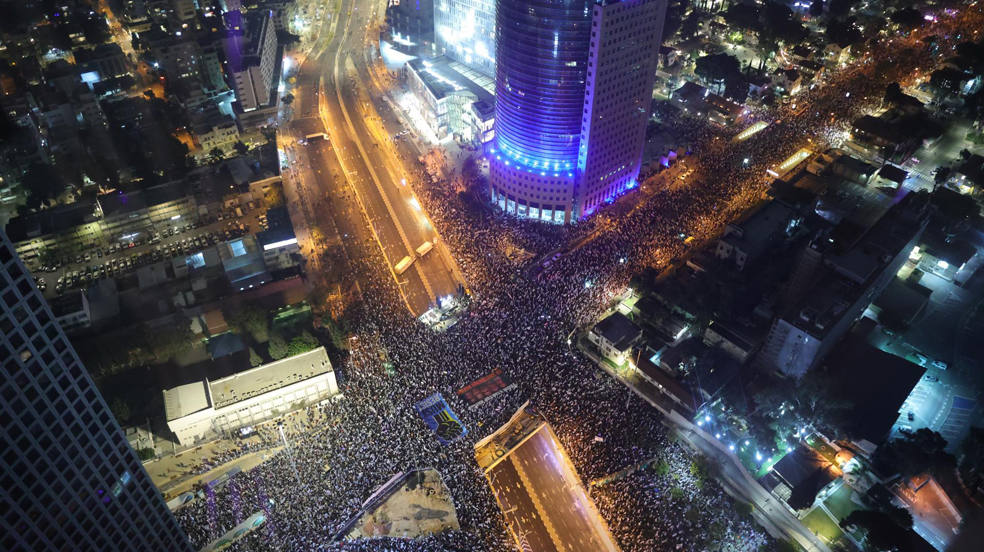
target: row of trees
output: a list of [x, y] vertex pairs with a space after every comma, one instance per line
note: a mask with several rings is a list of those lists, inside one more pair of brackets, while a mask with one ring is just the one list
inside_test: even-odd
[[[81, 341], [76, 344], [81, 356], [86, 359], [86, 366], [95, 377], [106, 377], [137, 366], [163, 363], [190, 349], [197, 341], [190, 328], [190, 320], [180, 317], [171, 324], [161, 327], [151, 327], [145, 324], [141, 325], [127, 335], [112, 334]], [[129, 344], [121, 347], [121, 342]]]

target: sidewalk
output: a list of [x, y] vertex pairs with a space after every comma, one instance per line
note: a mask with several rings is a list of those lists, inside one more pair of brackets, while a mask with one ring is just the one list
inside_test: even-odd
[[281, 451], [284, 446], [278, 446], [244, 455], [201, 474], [186, 476], [158, 488], [164, 495], [166, 501], [191, 490], [203, 482], [211, 480], [235, 467], [239, 467], [243, 471], [248, 471], [261, 464]]

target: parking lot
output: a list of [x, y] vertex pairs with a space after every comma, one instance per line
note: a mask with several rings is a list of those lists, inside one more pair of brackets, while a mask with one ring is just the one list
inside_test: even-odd
[[83, 288], [100, 279], [121, 277], [133, 272], [142, 266], [179, 256], [184, 256], [247, 233], [259, 231], [265, 228], [265, 207], [253, 205], [253, 209], [245, 212], [240, 208], [230, 209], [183, 224], [170, 225], [158, 231], [141, 232], [110, 244], [81, 253], [72, 258], [59, 259], [59, 264], [54, 266], [32, 267], [40, 290], [49, 298], [73, 289]]

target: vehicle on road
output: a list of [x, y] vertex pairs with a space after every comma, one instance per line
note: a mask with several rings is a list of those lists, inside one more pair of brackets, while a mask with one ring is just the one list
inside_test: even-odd
[[307, 134], [304, 139], [309, 143], [314, 140], [323, 140], [327, 141], [328, 137], [326, 133], [322, 132], [317, 133]]
[[434, 244], [430, 241], [426, 241], [418, 247], [416, 249], [417, 256], [423, 257], [433, 249]]
[[394, 267], [394, 271], [395, 271], [397, 275], [401, 275], [412, 265], [416, 258], [410, 256], [406, 256], [398, 262]]

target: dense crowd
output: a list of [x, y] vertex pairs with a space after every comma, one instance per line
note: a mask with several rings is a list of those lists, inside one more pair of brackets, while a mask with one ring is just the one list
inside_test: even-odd
[[[887, 83], [902, 78], [915, 65], [927, 65], [927, 53], [915, 43], [907, 42], [835, 74], [827, 86], [804, 92], [802, 99], [812, 107], [797, 113], [785, 106], [771, 116], [771, 127], [741, 145], [731, 144], [728, 132], [668, 116], [665, 123], [689, 134], [695, 156], [686, 161], [696, 171], [685, 186], [666, 186], [660, 173], [653, 176], [636, 199], [616, 217], [603, 214], [571, 228], [510, 219], [488, 210], [472, 208], [456, 191], [436, 185], [416, 190], [475, 293], [470, 308], [458, 323], [444, 333], [433, 333], [406, 313], [395, 284], [378, 268], [384, 261], [370, 242], [363, 257], [350, 261], [351, 276], [360, 280], [367, 300], [354, 314], [357, 343], [338, 368], [344, 397], [310, 408], [287, 426], [291, 447], [250, 471], [236, 475], [225, 486], [183, 507], [176, 514], [197, 548], [207, 544], [259, 509], [267, 514], [267, 522], [233, 546], [237, 550], [470, 551], [510, 549], [511, 542], [491, 492], [473, 458], [473, 443], [506, 421], [522, 402], [529, 399], [552, 425], [585, 482], [658, 457], [670, 467], [666, 474], [647, 468], [589, 490], [623, 550], [760, 550], [776, 543], [737, 509], [715, 481], [695, 479], [688, 470], [692, 456], [671, 438], [655, 411], [596, 369], [569, 345], [568, 335], [589, 325], [640, 269], [664, 266], [687, 251], [681, 234], [709, 240], [734, 216], [759, 201], [766, 186], [762, 173], [808, 141], [815, 150], [835, 145], [849, 121], [880, 100]], [[461, 529], [414, 540], [378, 538], [339, 543], [332, 539], [372, 493], [395, 473], [428, 466], [438, 470], [449, 488]], [[441, 392], [469, 430], [467, 437], [443, 448], [416, 414], [412, 404], [434, 392]], [[453, 391], [497, 368], [501, 368], [519, 386], [471, 411]], [[540, 256], [559, 250], [564, 254], [544, 272], [533, 276], [503, 252], [516, 247]], [[383, 369], [380, 352], [395, 366], [394, 374]]]

